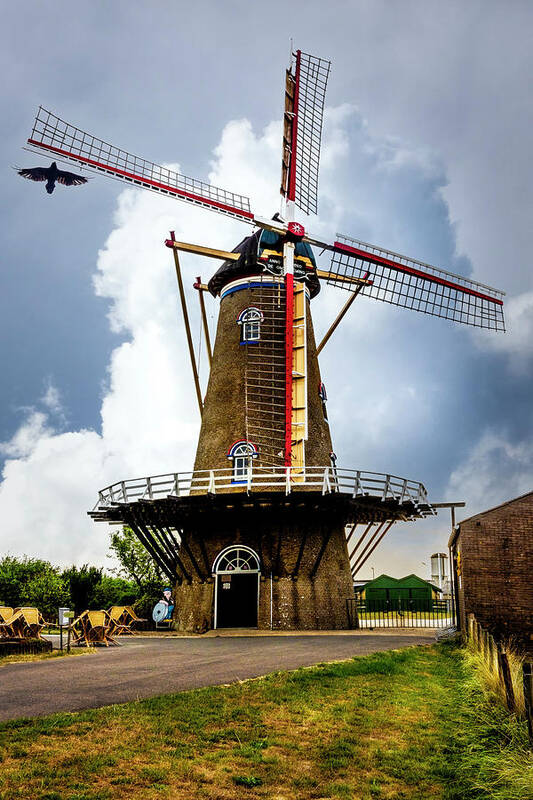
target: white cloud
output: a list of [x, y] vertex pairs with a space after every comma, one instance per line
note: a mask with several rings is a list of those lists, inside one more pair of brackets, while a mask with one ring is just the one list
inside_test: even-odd
[[533, 441], [525, 440], [515, 444], [511, 442], [501, 432], [485, 431], [465, 460], [451, 474], [448, 489], [446, 493], [450, 501], [459, 498], [467, 501], [467, 513], [463, 516], [470, 516], [512, 498], [533, 490]]
[[63, 415], [64, 411], [61, 399], [61, 395], [57, 387], [50, 381], [49, 382], [46, 390], [41, 400], [42, 404], [51, 412], [59, 416]]
[[506, 335], [496, 335], [488, 333], [483, 334], [479, 332], [474, 333], [476, 342], [480, 348], [492, 352], [508, 355], [511, 370], [515, 373], [522, 373], [529, 370], [533, 357], [533, 291], [528, 291], [509, 298], [505, 303], [504, 308], [506, 323]]
[[53, 433], [48, 424], [48, 416], [44, 413], [29, 409], [27, 413], [26, 419], [10, 440], [0, 444], [0, 453], [10, 458], [24, 458], [31, 454], [32, 451], [38, 442], [47, 438]]

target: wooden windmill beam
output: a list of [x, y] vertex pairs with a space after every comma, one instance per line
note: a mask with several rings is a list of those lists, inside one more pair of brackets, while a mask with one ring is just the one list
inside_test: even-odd
[[174, 249], [216, 259], [237, 261], [240, 257], [240, 253], [231, 252], [190, 243], [176, 241], [175, 238], [165, 240], [165, 246]]
[[355, 563], [352, 567], [352, 576], [356, 571], [359, 567], [359, 563], [372, 544], [378, 536], [380, 532], [385, 525], [387, 521], [382, 521], [384, 522], [379, 523], [376, 529], [369, 538], [365, 546], [362, 551], [356, 559]]
[[363, 567], [389, 530], [392, 526], [397, 520], [392, 519], [388, 524], [383, 532], [376, 541], [366, 556], [355, 565], [352, 572], [353, 578], [357, 572]]
[[[187, 307], [178, 254], [178, 248], [172, 247], [176, 273], [186, 333], [190, 358], [200, 415], [203, 416], [203, 401], [193, 344]], [[170, 231], [171, 241], [175, 241], [175, 236], [174, 231]]]
[[205, 305], [202, 288], [201, 277], [198, 276], [193, 286], [198, 292], [203, 327], [210, 369], [212, 365], [212, 351]]
[[355, 290], [345, 304], [328, 330], [317, 348], [316, 354], [318, 356], [338, 326], [353, 303], [366, 283], [369, 275], [368, 270], [363, 277], [363, 278]]
[[138, 524], [142, 529], [146, 535], [150, 535], [155, 543], [159, 545], [161, 557], [165, 557], [175, 573], [179, 567], [185, 575], [185, 570], [178, 554], [179, 550], [179, 544], [172, 533], [166, 528], [161, 520], [157, 507], [151, 500], [140, 500], [138, 506], [136, 519]]
[[127, 519], [127, 524], [134, 532], [141, 543], [154, 560], [163, 573], [171, 580], [174, 580], [176, 576], [172, 570], [172, 566], [164, 559], [160, 555], [156, 545], [153, 541], [151, 536], [132, 516]]
[[[360, 546], [364, 540], [371, 527], [374, 523], [372, 520], [366, 527], [362, 534], [349, 554], [349, 559], [351, 563], [353, 557]], [[350, 534], [350, 538], [355, 530], [355, 524]], [[347, 545], [349, 541], [349, 537], [347, 543]]]

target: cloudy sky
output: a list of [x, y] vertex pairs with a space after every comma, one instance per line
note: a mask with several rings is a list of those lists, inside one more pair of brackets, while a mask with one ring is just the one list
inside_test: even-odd
[[[4, 193], [0, 305], [1, 347], [0, 444], [0, 553], [36, 555], [61, 563], [106, 563], [108, 530], [87, 520], [98, 489], [120, 479], [191, 468], [199, 425], [169, 251], [161, 244], [171, 228], [183, 239], [231, 249], [247, 230], [239, 223], [97, 177], [81, 188], [58, 187], [50, 197], [41, 185], [21, 180], [10, 167], [46, 164], [46, 160], [22, 150], [39, 103], [78, 126], [129, 151], [252, 197], [253, 209], [265, 216], [278, 209], [283, 78], [291, 35], [300, 49], [332, 60], [324, 135], [319, 215], [311, 229], [326, 236], [339, 231], [430, 262], [506, 291], [507, 334], [477, 331], [361, 298], [320, 358], [335, 448], [341, 466], [393, 473], [423, 481], [434, 501], [465, 500], [465, 517], [533, 488], [533, 428], [532, 387], [533, 281], [530, 239], [533, 190], [531, 159], [532, 102], [531, 96], [533, 4], [527, 1], [342, 0], [260, 4], [243, 0], [68, 2], [21, 2], [3, 5], [1, 145]], [[365, 570], [426, 574], [429, 554], [445, 547], [449, 531], [448, 511], [426, 523], [397, 525]], [[339, 290], [327, 287], [312, 304], [318, 337], [347, 298]], [[193, 257], [183, 259], [187, 283], [213, 273], [213, 264]], [[218, 303], [207, 300], [213, 332]], [[200, 325], [195, 304], [192, 310], [196, 342]]]

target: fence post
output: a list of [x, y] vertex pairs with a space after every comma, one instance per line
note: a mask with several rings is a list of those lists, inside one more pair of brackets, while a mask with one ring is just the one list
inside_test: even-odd
[[489, 632], [488, 636], [489, 656], [489, 664], [491, 671], [498, 673], [498, 669], [497, 650], [495, 642], [493, 637]]
[[506, 697], [507, 707], [510, 712], [514, 712], [516, 708], [512, 681], [507, 654], [504, 649], [498, 644], [498, 657], [499, 671], [504, 684]]
[[528, 727], [529, 740], [531, 749], [533, 749], [533, 683], [532, 666], [531, 662], [524, 662], [522, 667], [523, 671], [523, 685], [525, 709]]
[[490, 660], [489, 639], [490, 633], [486, 630], [484, 628], [482, 633], [483, 639], [483, 657], [485, 662], [488, 663]]
[[473, 641], [473, 634], [474, 616], [471, 612], [470, 614], [468, 614], [467, 622], [467, 626], [468, 638]]
[[473, 638], [474, 648], [476, 652], [479, 648], [479, 626], [477, 621], [474, 617], [473, 624]]

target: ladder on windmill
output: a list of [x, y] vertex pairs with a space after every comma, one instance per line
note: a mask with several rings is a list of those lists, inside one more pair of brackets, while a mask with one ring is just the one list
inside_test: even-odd
[[254, 289], [253, 302], [259, 308], [263, 315], [260, 338], [257, 342], [246, 346], [245, 377], [245, 419], [246, 439], [258, 448], [260, 466], [268, 468], [283, 465], [285, 433], [285, 289], [282, 283], [273, 287], [270, 281], [261, 281], [260, 287]]

